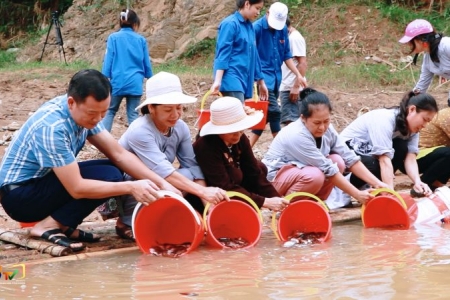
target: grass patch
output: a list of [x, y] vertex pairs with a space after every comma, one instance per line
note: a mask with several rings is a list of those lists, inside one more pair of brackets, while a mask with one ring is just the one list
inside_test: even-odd
[[399, 90], [406, 89], [411, 89], [414, 85], [419, 75], [420, 67], [407, 68], [403, 70], [393, 70], [391, 66], [383, 64], [376, 64], [365, 62], [358, 63], [360, 64], [337, 65], [326, 67], [310, 69], [307, 75], [308, 80], [311, 85], [331, 86], [339, 90], [353, 90], [355, 86], [368, 89], [394, 89]]

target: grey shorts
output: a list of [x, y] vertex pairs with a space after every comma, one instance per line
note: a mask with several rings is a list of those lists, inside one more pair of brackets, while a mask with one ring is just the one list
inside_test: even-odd
[[296, 103], [292, 103], [289, 98], [290, 92], [291, 91], [282, 91], [280, 92], [281, 112], [281, 123], [289, 122], [289, 121], [293, 122], [297, 120], [300, 116], [300, 109], [301, 101], [298, 100]]

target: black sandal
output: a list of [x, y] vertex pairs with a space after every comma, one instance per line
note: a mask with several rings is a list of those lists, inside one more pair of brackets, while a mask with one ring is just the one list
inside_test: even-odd
[[87, 246], [83, 245], [78, 247], [72, 247], [71, 245], [75, 244], [80, 242], [75, 242], [70, 239], [65, 235], [64, 234], [60, 228], [53, 229], [46, 231], [39, 237], [60, 246], [66, 247], [70, 249], [75, 252], [83, 250]]
[[88, 242], [90, 243], [97, 242], [102, 238], [100, 237], [94, 237], [94, 235], [92, 233], [83, 231], [84, 230], [78, 229], [78, 236], [76, 237], [72, 237], [72, 236], [76, 229], [69, 227], [63, 233], [69, 238], [75, 241]]

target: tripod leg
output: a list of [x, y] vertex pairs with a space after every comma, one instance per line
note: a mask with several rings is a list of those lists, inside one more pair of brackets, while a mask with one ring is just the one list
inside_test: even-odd
[[40, 59], [39, 61], [42, 62], [43, 55], [44, 53], [45, 47], [48, 41], [49, 34], [51, 30], [53, 23], [54, 22], [50, 23], [48, 31], [46, 37], [43, 47]]

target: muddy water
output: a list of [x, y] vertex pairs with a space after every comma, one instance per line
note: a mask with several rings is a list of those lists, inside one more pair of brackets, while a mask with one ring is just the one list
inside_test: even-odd
[[407, 230], [386, 230], [364, 229], [359, 221], [342, 225], [334, 225], [331, 240], [324, 244], [308, 245], [297, 245], [291, 248], [284, 248], [276, 240], [271, 231], [265, 228], [261, 240], [256, 247], [246, 250], [212, 250], [202, 246], [194, 252], [180, 258], [154, 257], [140, 254], [139, 250], [119, 254], [94, 257], [84, 260], [46, 263], [26, 266], [26, 277], [20, 280], [0, 281], [0, 299], [93, 299], [97, 298], [134, 299], [343, 299], [448, 299], [448, 288], [450, 264], [450, 227], [431, 226]]

